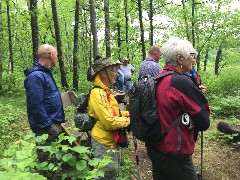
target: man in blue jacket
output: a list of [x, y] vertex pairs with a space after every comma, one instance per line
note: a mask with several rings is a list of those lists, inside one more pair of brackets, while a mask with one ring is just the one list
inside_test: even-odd
[[[24, 71], [26, 78], [24, 82], [24, 86], [26, 90], [27, 106], [28, 120], [31, 128], [34, 133], [38, 136], [45, 134], [48, 134], [48, 138], [43, 145], [47, 146], [57, 139], [58, 135], [63, 132], [61, 125], [65, 120], [61, 95], [53, 78], [52, 73], [52, 69], [56, 64], [58, 55], [56, 50], [53, 46], [46, 44], [42, 44], [37, 51], [39, 60], [36, 61], [31, 68]], [[44, 161], [48, 159], [49, 154], [38, 150], [38, 157], [40, 162]]]

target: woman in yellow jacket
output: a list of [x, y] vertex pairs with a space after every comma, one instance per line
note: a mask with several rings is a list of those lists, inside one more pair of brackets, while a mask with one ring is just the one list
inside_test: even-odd
[[95, 157], [100, 158], [106, 155], [111, 156], [114, 163], [108, 164], [103, 170], [105, 175], [103, 179], [107, 180], [111, 180], [116, 178], [118, 174], [118, 168], [120, 155], [119, 148], [118, 144], [114, 140], [113, 131], [122, 128], [127, 127], [130, 123], [129, 117], [120, 117], [118, 103], [113, 94], [113, 90], [108, 87], [114, 83], [116, 78], [118, 74], [116, 69], [117, 63], [115, 63], [109, 58], [101, 58], [92, 65], [91, 74], [92, 79], [95, 87], [91, 91], [88, 107], [88, 111], [89, 115], [95, 119], [96, 123], [90, 132], [92, 137], [91, 142]]

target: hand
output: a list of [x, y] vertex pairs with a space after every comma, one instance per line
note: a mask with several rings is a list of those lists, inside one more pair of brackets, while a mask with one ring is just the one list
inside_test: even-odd
[[203, 94], [205, 94], [206, 90], [206, 87], [202, 85], [199, 85], [199, 87]]
[[121, 112], [122, 116], [123, 117], [130, 117], [129, 111], [123, 111]]

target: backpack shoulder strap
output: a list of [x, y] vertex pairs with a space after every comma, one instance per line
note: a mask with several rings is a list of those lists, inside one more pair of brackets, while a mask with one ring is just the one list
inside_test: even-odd
[[175, 74], [174, 73], [174, 71], [168, 71], [155, 78], [155, 81], [158, 81], [169, 75]]

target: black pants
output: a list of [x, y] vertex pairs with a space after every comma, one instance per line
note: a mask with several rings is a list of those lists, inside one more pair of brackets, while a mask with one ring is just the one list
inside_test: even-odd
[[[48, 134], [48, 138], [46, 139], [45, 143], [36, 144], [39, 146], [50, 146], [52, 142], [54, 142], [58, 139], [58, 135], [60, 135], [63, 131], [63, 127], [62, 129], [61, 124], [56, 123], [52, 123], [50, 127], [48, 128], [47, 128], [37, 131], [34, 132], [36, 136], [40, 136], [44, 134]], [[42, 150], [38, 149], [37, 148], [38, 160], [39, 162], [43, 162], [48, 160], [49, 159], [49, 155], [51, 155], [47, 152], [43, 152]]]
[[152, 162], [153, 176], [153, 180], [198, 180], [197, 176], [192, 160], [192, 156], [186, 157], [171, 157], [167, 155], [161, 153], [156, 150], [151, 146], [147, 145], [147, 152], [149, 157]]

